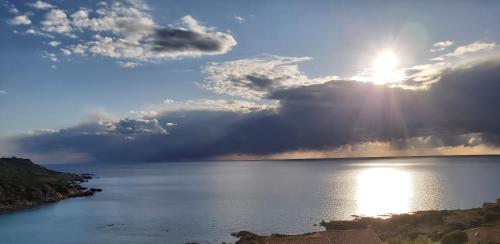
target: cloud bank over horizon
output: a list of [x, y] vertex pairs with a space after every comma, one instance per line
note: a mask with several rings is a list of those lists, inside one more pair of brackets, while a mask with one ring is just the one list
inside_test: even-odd
[[308, 78], [296, 64], [310, 59], [306, 57], [263, 56], [254, 58], [208, 64], [204, 69], [207, 78], [200, 85], [212, 91], [235, 97], [235, 99], [176, 101], [169, 99], [146, 110], [135, 110], [130, 113], [134, 118], [110, 120], [98, 119], [65, 129], [39, 131], [14, 138], [12, 142], [20, 154], [38, 157], [47, 162], [58, 158], [62, 161], [133, 162], [231, 159], [296, 158], [309, 157], [364, 156], [500, 153], [500, 111], [497, 106], [500, 102], [500, 97], [497, 93], [500, 89], [500, 56], [495, 44], [479, 45], [473, 43], [465, 48], [458, 47], [448, 53], [461, 53], [457, 55], [444, 55], [443, 60], [405, 68], [405, 76], [397, 84], [389, 83], [384, 85], [334, 76]]

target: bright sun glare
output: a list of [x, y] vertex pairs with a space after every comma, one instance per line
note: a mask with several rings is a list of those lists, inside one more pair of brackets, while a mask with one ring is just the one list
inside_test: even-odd
[[395, 82], [401, 80], [401, 71], [398, 70], [399, 61], [398, 58], [394, 52], [390, 50], [386, 50], [378, 55], [374, 61], [372, 67], [374, 72], [372, 76], [373, 81], [377, 84], [383, 84]]
[[412, 193], [412, 182], [410, 174], [402, 170], [388, 167], [374, 167], [365, 170], [359, 173], [357, 179], [358, 188], [357, 193], [358, 211], [357, 215], [370, 216], [375, 216], [393, 213], [404, 213], [410, 211], [410, 200]]

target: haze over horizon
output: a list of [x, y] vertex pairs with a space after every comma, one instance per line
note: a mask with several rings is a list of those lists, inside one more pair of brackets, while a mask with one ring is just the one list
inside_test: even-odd
[[305, 1], [174, 1], [93, 1], [28, 1], [4, 1], [1, 6], [0, 71], [0, 155], [28, 157], [42, 163], [69, 162], [141, 162], [221, 159], [280, 159], [381, 156], [462, 155], [500, 154], [500, 35], [500, 1], [386, 1], [384, 5], [373, 1], [319, 1], [312, 4]]

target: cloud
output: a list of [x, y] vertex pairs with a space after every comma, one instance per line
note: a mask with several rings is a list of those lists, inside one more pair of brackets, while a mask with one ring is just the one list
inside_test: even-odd
[[[99, 2], [95, 8], [81, 6], [78, 10], [66, 9], [61, 9], [55, 6], [39, 1], [28, 5], [32, 7], [48, 10], [39, 26], [35, 26], [29, 34], [37, 34], [54, 35], [59, 39], [61, 34], [64, 39], [60, 39], [62, 49], [72, 51], [66, 55], [79, 55], [86, 56], [90, 54], [116, 59], [119, 65], [137, 63], [152, 62], [185, 57], [196, 57], [206, 55], [217, 55], [229, 52], [237, 43], [232, 35], [218, 31], [213, 27], [205, 26], [189, 14], [181, 18], [179, 24], [162, 25], [155, 22], [150, 13], [149, 6], [142, 1], [129, 0], [125, 1]], [[31, 23], [27, 17], [17, 16], [14, 23], [19, 24], [27, 24]]]
[[49, 45], [53, 47], [56, 47], [62, 44], [61, 43], [60, 41], [51, 41], [47, 43], [49, 44]]
[[[161, 125], [157, 119], [136, 119], [134, 120], [126, 119], [121, 120], [104, 122], [97, 123], [104, 128], [95, 133], [110, 134], [126, 135], [128, 136], [132, 135], [145, 134], [167, 134], [166, 125]], [[126, 138], [130, 140], [130, 137]]]
[[5, 4], [8, 6], [9, 9], [9, 13], [14, 14], [16, 15], [20, 13], [20, 11], [12, 4], [8, 5], [9, 4]]
[[157, 111], [149, 110], [130, 110], [129, 113], [130, 114], [137, 117], [142, 119], [147, 118], [153, 118], [157, 116], [158, 114], [158, 112]]
[[246, 19], [240, 16], [234, 15], [233, 17], [236, 22], [241, 24], [246, 21]]
[[430, 85], [437, 82], [441, 79], [442, 75], [446, 70], [451, 69], [453, 65], [443, 61], [445, 60], [439, 60], [440, 62], [432, 64], [427, 64], [414, 66], [410, 68], [404, 70], [405, 75], [404, 79], [399, 82], [399, 86], [408, 88], [413, 89], [424, 89], [429, 88]]
[[19, 15], [14, 17], [10, 20], [10, 23], [13, 25], [30, 25], [32, 22], [28, 17], [27, 15]]
[[127, 68], [134, 68], [140, 65], [139, 63], [135, 62], [125, 62], [119, 61], [116, 63], [118, 63], [120, 67]]
[[50, 38], [56, 38], [53, 35], [45, 33], [33, 28], [29, 28], [31, 29], [28, 29], [24, 32], [25, 34], [34, 35]]
[[336, 78], [334, 77], [323, 77], [315, 79], [310, 79], [300, 71], [297, 64], [309, 60], [309, 57], [284, 57], [269, 55], [265, 55], [260, 57], [217, 63], [210, 63], [203, 68], [203, 72], [208, 76], [200, 86], [217, 93], [224, 94], [240, 97], [247, 99], [259, 99], [267, 96], [270, 92], [291, 87], [302, 86], [322, 83]]
[[169, 104], [174, 103], [174, 100], [172, 99], [167, 99], [169, 98], [163, 100], [164, 105], [165, 104]]
[[438, 42], [434, 44], [432, 49], [430, 49], [430, 52], [437, 52], [442, 51], [454, 44], [453, 43], [453, 42], [448, 40], [446, 41]]
[[227, 53], [237, 43], [231, 35], [219, 32], [214, 32], [199, 24], [193, 17], [188, 15], [181, 19], [186, 28], [175, 28], [167, 27], [155, 29], [152, 42], [152, 50], [158, 53], [157, 55], [164, 56], [199, 56], [203, 54], [210, 55]]
[[43, 10], [48, 9], [56, 7], [48, 3], [47, 3], [39, 0], [33, 3], [27, 3], [26, 5], [30, 6], [31, 7], [37, 9], [41, 9]]
[[67, 56], [71, 55], [73, 53], [69, 50], [64, 48], [62, 48], [60, 49], [63, 54]]
[[[263, 155], [239, 154], [233, 154], [215, 157], [215, 159], [220, 160], [279, 160], [288, 159], [335, 158], [358, 157], [378, 157], [411, 156], [460, 155], [477, 155], [500, 154], [500, 148], [492, 145], [471, 143], [468, 141], [477, 139], [481, 142], [481, 135], [473, 134], [467, 134], [448, 137], [447, 141], [451, 138], [456, 141], [455, 146], [447, 145], [440, 137], [434, 136], [408, 138], [404, 140], [398, 140], [390, 142], [365, 142], [346, 145], [330, 150], [298, 150], [281, 153], [275, 153]], [[404, 149], [399, 145], [405, 144]]]
[[[224, 33], [212, 31], [201, 25], [191, 16], [186, 16], [182, 18], [183, 27], [160, 27], [154, 26], [153, 22], [149, 19], [137, 20], [133, 19], [127, 20], [120, 20], [124, 22], [118, 25], [119, 22], [107, 25], [101, 24], [92, 25], [91, 28], [97, 31], [109, 30], [120, 36], [116, 37], [111, 37], [98, 35], [94, 36], [94, 40], [86, 43], [89, 52], [95, 54], [113, 58], [129, 59], [137, 61], [149, 61], [189, 56], [193, 57], [205, 55], [213, 55], [227, 53], [236, 43], [233, 37]], [[87, 26], [83, 24], [79, 26]]]
[[80, 44], [78, 44], [76, 45], [70, 46], [69, 48], [71, 49], [72, 53], [77, 54], [79, 54], [83, 56], [86, 54], [86, 50], [88, 47], [84, 45]]
[[276, 104], [272, 103], [258, 103], [244, 100], [240, 100], [234, 99], [235, 100], [219, 99], [198, 99], [183, 101], [175, 101], [171, 99], [165, 99], [162, 104], [148, 107], [149, 110], [153, 110], [159, 113], [171, 112], [178, 111], [220, 111], [231, 112], [246, 113], [258, 111], [271, 110], [275, 109]]
[[[404, 77], [399, 84], [389, 84], [383, 85], [346, 79], [335, 76], [309, 78], [299, 68], [299, 64], [311, 59], [307, 57], [285, 57], [266, 55], [253, 58], [208, 64], [203, 68], [207, 78], [201, 85], [215, 92], [240, 97], [234, 100], [213, 100], [203, 99], [180, 101], [166, 98], [161, 104], [154, 104], [129, 112], [130, 118], [105, 118], [100, 116], [69, 128], [58, 130], [53, 133], [43, 133], [19, 136], [12, 141], [20, 154], [45, 156], [63, 152], [85, 156], [87, 160], [132, 162], [244, 158], [313, 157], [342, 155], [351, 156], [418, 155], [429, 153], [440, 154], [451, 153], [455, 154], [500, 152], [500, 113], [497, 107], [500, 102], [497, 92], [500, 88], [500, 52], [494, 48], [487, 53], [467, 52], [455, 57], [446, 57], [441, 61], [404, 68]], [[85, 52], [90, 48], [83, 45]]]
[[50, 60], [52, 62], [58, 62], [58, 59], [56, 54], [48, 52], [44, 52], [43, 54], [42, 52], [42, 57], [43, 57]]
[[[496, 60], [500, 59], [500, 50], [493, 50], [497, 47], [496, 43], [483, 43], [475, 42], [471, 44], [459, 47], [454, 52], [432, 59], [432, 60], [438, 62], [428, 64], [418, 65], [408, 68], [403, 69], [404, 75], [402, 79], [398, 84], [393, 85], [412, 89], [427, 89], [433, 84], [440, 81], [445, 74], [448, 73], [466, 69], [489, 62], [496, 62]], [[485, 50], [492, 50], [487, 54], [478, 55], [477, 53]]]
[[[436, 57], [430, 59], [430, 63], [419, 64], [409, 67], [402, 67], [383, 74], [383, 79], [377, 76], [379, 71], [372, 67], [363, 69], [347, 79], [378, 84], [385, 84], [394, 87], [400, 87], [406, 89], [428, 89], [434, 83], [439, 82], [444, 73], [457, 69], [462, 69], [482, 62], [487, 59], [497, 59], [500, 55], [500, 51], [496, 43], [485, 43], [477, 41], [470, 44], [458, 47], [452, 52]], [[443, 47], [449, 44], [450, 41], [441, 42], [434, 45]], [[485, 53], [486, 50], [491, 52]]]
[[76, 28], [82, 31], [89, 30], [93, 32], [110, 32], [116, 35], [120, 35], [126, 39], [132, 40], [136, 41], [151, 33], [155, 26], [155, 24], [151, 16], [142, 10], [126, 3], [114, 2], [115, 3], [103, 5], [94, 11], [84, 8], [77, 11], [71, 15], [72, 25]]
[[487, 43], [479, 42], [475, 42], [464, 46], [457, 47], [454, 51], [454, 52], [446, 54], [445, 56], [452, 57], [458, 57], [463, 55], [477, 52], [487, 50], [494, 49], [492, 48], [496, 47], [496, 43]]
[[7, 92], [3, 90], [0, 90], [0, 95], [7, 94]]
[[376, 155], [415, 155], [422, 151], [440, 153], [493, 152], [500, 146], [500, 113], [497, 107], [500, 102], [497, 92], [500, 88], [500, 57], [494, 55], [472, 63], [451, 69], [444, 69], [438, 82], [431, 84], [428, 89], [415, 90], [350, 80], [335, 80], [314, 84], [269, 90], [265, 98], [275, 102], [274, 106], [249, 101], [197, 100], [180, 102], [169, 100], [165, 103], [131, 113], [137, 118], [88, 122], [50, 134], [28, 135], [16, 138], [15, 144], [20, 152], [42, 155], [65, 151], [81, 154], [96, 161], [142, 162], [146, 161], [195, 160], [219, 158], [260, 157], [331, 155], [371, 156]]
[[72, 31], [73, 30], [70, 24], [70, 22], [67, 15], [63, 10], [59, 9], [52, 9], [45, 15], [45, 19], [41, 22], [42, 28], [42, 30], [49, 32], [60, 33], [68, 33]]
[[34, 129], [36, 130], [32, 130], [27, 133], [32, 135], [36, 134], [47, 134], [56, 133], [59, 131], [55, 129]]

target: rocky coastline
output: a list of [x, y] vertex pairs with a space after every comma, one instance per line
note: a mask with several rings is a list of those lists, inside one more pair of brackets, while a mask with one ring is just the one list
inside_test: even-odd
[[[284, 234], [261, 235], [246, 231], [242, 231], [235, 233], [231, 233], [233, 237], [237, 238], [236, 244], [261, 244], [284, 243], [292, 243], [288, 240], [294, 239], [294, 243], [310, 243], [315, 237], [325, 233], [345, 234], [354, 231], [366, 230], [373, 233], [380, 239], [379, 243], [392, 244], [431, 244], [435, 243], [448, 244], [475, 243], [500, 243], [500, 198], [493, 202], [486, 202], [481, 207], [469, 209], [443, 210], [430, 210], [404, 214], [396, 214], [384, 217], [368, 217], [354, 216], [353, 220], [321, 222], [318, 225], [324, 228], [324, 231], [294, 235]], [[360, 242], [355, 240], [347, 241], [337, 243], [378, 243], [373, 241]], [[319, 241], [313, 243], [324, 243]]]
[[44, 203], [54, 202], [69, 198], [91, 196], [103, 190], [97, 188], [86, 188], [80, 184], [93, 178], [93, 174], [77, 174], [53, 171], [34, 163], [28, 159], [12, 157], [13, 158], [0, 158], [0, 213], [10, 212], [34, 207]]

